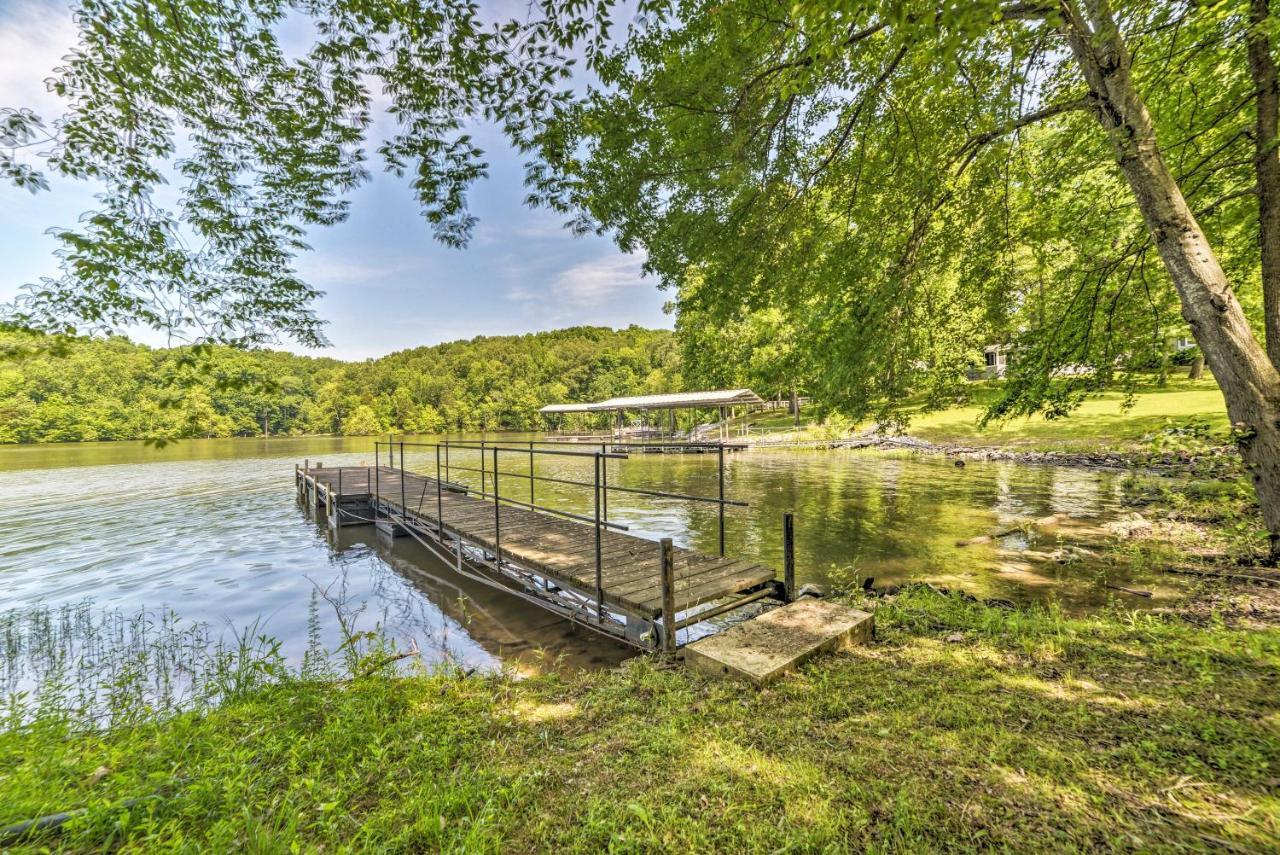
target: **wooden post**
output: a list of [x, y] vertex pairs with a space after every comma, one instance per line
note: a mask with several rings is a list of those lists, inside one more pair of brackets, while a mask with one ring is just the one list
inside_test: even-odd
[[674, 550], [671, 538], [663, 538], [660, 543], [661, 553], [661, 587], [662, 601], [663, 643], [662, 648], [664, 653], [674, 653], [676, 649], [676, 622], [674, 562]]
[[783, 526], [784, 600], [789, 603], [795, 600], [795, 570], [793, 513], [784, 513]]

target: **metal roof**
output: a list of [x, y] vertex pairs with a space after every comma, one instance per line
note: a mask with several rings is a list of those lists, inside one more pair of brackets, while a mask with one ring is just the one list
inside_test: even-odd
[[652, 409], [685, 408], [739, 405], [743, 404], [762, 403], [763, 399], [749, 389], [737, 389], [733, 390], [715, 390], [613, 398], [590, 405], [591, 410]]
[[612, 398], [594, 403], [564, 404], [552, 404], [542, 407], [538, 412], [546, 414], [571, 413], [598, 411], [612, 411], [628, 409], [662, 409], [731, 406], [758, 403], [762, 403], [763, 399], [750, 389], [714, 390]]
[[580, 403], [574, 404], [550, 404], [540, 408], [539, 412], [546, 414], [573, 413], [590, 411], [594, 405], [587, 403]]

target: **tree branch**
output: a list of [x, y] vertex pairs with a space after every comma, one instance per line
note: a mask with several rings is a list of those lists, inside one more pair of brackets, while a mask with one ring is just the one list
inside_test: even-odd
[[1027, 126], [1071, 111], [1088, 109], [1090, 105], [1088, 98], [1082, 97], [1074, 100], [1048, 106], [1016, 118], [988, 131], [970, 136], [966, 141], [953, 155], [953, 159], [964, 158], [957, 172], [963, 173], [982, 147], [999, 138]]

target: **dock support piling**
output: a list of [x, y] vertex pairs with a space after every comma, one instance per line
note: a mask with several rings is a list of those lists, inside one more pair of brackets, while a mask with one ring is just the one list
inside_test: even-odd
[[788, 512], [783, 514], [783, 551], [784, 573], [784, 598], [787, 604], [795, 600], [795, 566], [794, 543], [794, 515]]
[[661, 557], [661, 584], [663, 629], [662, 648], [664, 653], [674, 653], [676, 649], [676, 623], [674, 563], [674, 550], [671, 538], [662, 538], [660, 543]]

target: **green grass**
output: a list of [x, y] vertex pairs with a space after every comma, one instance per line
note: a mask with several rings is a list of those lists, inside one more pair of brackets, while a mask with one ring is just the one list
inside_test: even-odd
[[[1192, 423], [1224, 442], [1229, 425], [1222, 394], [1211, 376], [1192, 382], [1179, 372], [1162, 387], [1153, 382], [1143, 383], [1132, 398], [1120, 391], [1107, 392], [1091, 397], [1066, 417], [1049, 420], [1040, 415], [978, 426], [986, 407], [999, 394], [995, 382], [977, 381], [967, 387], [969, 401], [964, 405], [936, 411], [923, 411], [918, 402], [908, 402], [905, 409], [909, 417], [906, 433], [935, 443], [998, 447], [1031, 451], [1151, 450], [1150, 438], [1170, 430], [1178, 431]], [[751, 424], [753, 430], [777, 431], [793, 428], [793, 418], [783, 411], [749, 415], [738, 421]], [[801, 435], [825, 436], [816, 421], [814, 407], [802, 411]], [[870, 430], [872, 422], [857, 425], [855, 430]]]
[[1144, 385], [1130, 401], [1123, 392], [1106, 392], [1087, 400], [1067, 417], [1049, 420], [1039, 415], [981, 427], [977, 424], [983, 412], [982, 405], [994, 397], [995, 389], [987, 384], [975, 384], [974, 402], [969, 406], [913, 415], [908, 433], [937, 443], [959, 443], [1023, 448], [1038, 450], [1092, 450], [1101, 447], [1123, 449], [1143, 444], [1148, 437], [1170, 428], [1180, 428], [1193, 421], [1205, 424], [1211, 433], [1225, 436], [1229, 426], [1221, 391], [1211, 376], [1195, 382], [1179, 376], [1170, 378], [1166, 386]]
[[[70, 808], [88, 807], [61, 835], [30, 842], [74, 849], [480, 851], [869, 851], [1004, 848], [1022, 851], [1273, 849], [1280, 836], [1280, 714], [1277, 710], [1280, 630], [1234, 628], [1211, 616], [1202, 626], [1179, 617], [1113, 612], [1074, 619], [1051, 610], [1008, 611], [915, 589], [879, 605], [876, 644], [817, 661], [767, 690], [707, 680], [648, 658], [614, 672], [515, 679], [448, 674], [397, 679], [373, 677], [336, 684], [290, 678], [208, 709], [95, 733], [73, 733], [53, 719], [0, 733], [0, 824]], [[125, 809], [124, 799], [156, 796]]]

